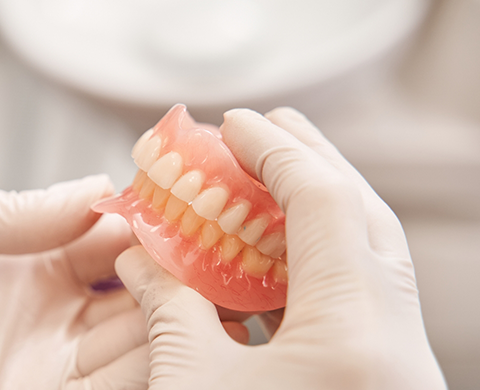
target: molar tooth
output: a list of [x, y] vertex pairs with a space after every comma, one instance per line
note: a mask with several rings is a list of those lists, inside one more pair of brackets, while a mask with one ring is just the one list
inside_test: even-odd
[[221, 258], [222, 262], [227, 263], [231, 262], [245, 246], [245, 243], [241, 240], [235, 235], [226, 234], [221, 238], [220, 242]]
[[281, 256], [285, 251], [286, 246], [285, 235], [286, 234], [282, 231], [276, 232], [263, 236], [257, 244], [256, 247], [260, 252], [273, 258], [277, 258]]
[[229, 191], [222, 187], [212, 187], [205, 190], [201, 193], [193, 200], [192, 205], [196, 213], [201, 216], [209, 220], [215, 220], [223, 209], [228, 200], [229, 195]]
[[283, 260], [275, 260], [275, 261], [272, 267], [272, 276], [274, 280], [276, 283], [287, 284], [288, 282], [288, 272], [286, 262]]
[[221, 213], [217, 220], [218, 223], [224, 232], [228, 234], [233, 234], [237, 232], [240, 228], [245, 219], [250, 211], [252, 206], [251, 203], [246, 200], [240, 200], [226, 210]]
[[148, 140], [140, 149], [137, 154], [137, 155], [134, 159], [135, 164], [144, 171], [148, 171], [155, 161], [158, 159], [160, 152], [162, 142], [159, 136], [154, 136]]
[[147, 177], [146, 178], [141, 189], [139, 193], [139, 197], [143, 199], [147, 199], [148, 200], [152, 198], [154, 193], [155, 187], [156, 187], [154, 182]]
[[180, 199], [188, 203], [190, 203], [198, 194], [202, 186], [205, 179], [205, 174], [201, 171], [197, 170], [193, 170], [186, 173], [175, 183], [171, 189], [171, 193]]
[[241, 227], [237, 233], [238, 236], [246, 243], [253, 246], [256, 244], [266, 229], [270, 220], [270, 216], [267, 214], [262, 214], [256, 218], [247, 222]]
[[246, 245], [242, 252], [242, 267], [246, 274], [256, 278], [261, 278], [266, 275], [266, 274], [272, 266], [274, 262], [274, 260], [268, 256], [264, 255], [255, 248], [256, 247]]
[[132, 149], [131, 154], [132, 158], [135, 159], [138, 157], [139, 152], [146, 143], [153, 133], [154, 129], [152, 128], [143, 133], [136, 142]]
[[205, 218], [198, 216], [193, 209], [191, 205], [189, 205], [182, 217], [181, 222], [181, 228], [184, 235], [190, 236], [194, 234], [199, 228], [205, 220]]
[[202, 247], [205, 249], [210, 249], [221, 237], [224, 233], [216, 221], [212, 221], [206, 220], [202, 227], [201, 234]]
[[137, 192], [139, 192], [141, 189], [147, 177], [147, 173], [140, 169], [137, 172], [132, 184], [132, 188]]
[[156, 161], [153, 164], [148, 171], [148, 176], [159, 186], [164, 189], [170, 189], [181, 174], [183, 169], [183, 159], [180, 154], [172, 151], [166, 154]]
[[168, 200], [165, 209], [164, 217], [170, 222], [174, 222], [178, 220], [182, 215], [188, 206], [188, 203], [185, 202], [179, 199], [175, 196], [171, 195]]
[[170, 195], [170, 191], [164, 189], [158, 186], [156, 186], [154, 191], [152, 203], [152, 207], [153, 209], [158, 211], [162, 210], [165, 206], [167, 202]]

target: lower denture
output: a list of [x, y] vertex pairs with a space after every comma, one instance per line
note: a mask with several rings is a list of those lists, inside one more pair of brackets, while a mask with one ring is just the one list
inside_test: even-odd
[[133, 149], [132, 156], [140, 168], [131, 186], [121, 194], [95, 205], [94, 210], [100, 212], [117, 212], [125, 217], [140, 241], [155, 260], [182, 281], [218, 305], [239, 311], [262, 311], [276, 309], [285, 305], [288, 276], [285, 255], [284, 215], [266, 190], [243, 171], [221, 139], [220, 131], [212, 126], [205, 127], [194, 122], [183, 105], [175, 105], [156, 126], [141, 137]]

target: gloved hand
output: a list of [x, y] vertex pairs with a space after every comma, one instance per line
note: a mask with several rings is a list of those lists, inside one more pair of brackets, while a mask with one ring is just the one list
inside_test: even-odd
[[114, 275], [114, 259], [130, 245], [130, 228], [119, 216], [103, 217], [96, 225], [99, 215], [90, 211], [90, 205], [99, 199], [112, 194], [113, 188], [107, 177], [98, 176], [55, 185], [44, 191], [30, 191], [18, 193], [0, 192], [0, 388], [20, 390], [91, 389], [145, 389], [149, 370], [147, 337], [144, 317], [136, 303], [125, 289], [106, 292], [94, 292], [88, 286]]
[[[249, 110], [234, 110], [226, 113], [222, 131], [226, 142], [246, 171], [263, 182], [286, 215], [287, 253], [289, 280], [287, 303], [282, 323], [268, 344], [252, 347], [238, 344], [227, 336], [220, 323], [213, 305], [191, 289], [186, 287], [154, 262], [140, 246], [132, 247], [119, 256], [116, 263], [117, 273], [142, 307], [147, 320], [151, 361], [150, 390], [183, 389], [369, 389], [434, 390], [447, 388], [429, 345], [422, 320], [413, 267], [402, 228], [395, 215], [358, 173], [303, 115], [290, 108], [279, 108], [263, 117]], [[279, 315], [271, 315], [269, 323], [272, 331], [276, 327]]]

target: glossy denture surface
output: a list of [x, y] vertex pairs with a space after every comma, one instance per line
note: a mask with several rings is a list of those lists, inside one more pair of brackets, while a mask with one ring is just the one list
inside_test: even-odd
[[97, 206], [97, 211], [118, 212], [125, 217], [144, 246], [157, 261], [185, 283], [218, 305], [237, 310], [253, 311], [271, 310], [285, 305], [287, 270], [285, 259], [284, 215], [264, 187], [245, 173], [221, 139], [221, 134], [215, 126], [197, 124], [189, 115], [184, 106], [177, 105], [152, 129], [146, 132], [137, 142], [132, 151], [132, 156], [139, 169], [131, 187], [115, 198]]

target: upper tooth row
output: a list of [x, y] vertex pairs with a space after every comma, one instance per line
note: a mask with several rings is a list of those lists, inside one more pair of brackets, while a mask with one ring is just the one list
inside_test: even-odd
[[275, 258], [280, 256], [285, 250], [285, 236], [283, 232], [273, 233], [262, 237], [270, 221], [270, 215], [262, 214], [256, 218], [243, 224], [252, 207], [250, 202], [243, 199], [236, 202], [230, 207], [222, 212], [228, 200], [230, 194], [228, 188], [220, 185], [206, 189], [199, 194], [205, 180], [205, 174], [199, 170], [192, 170], [182, 175], [183, 167], [183, 158], [179, 153], [172, 151], [159, 158], [162, 144], [160, 137], [152, 135], [154, 129], [150, 129], [142, 135], [133, 148], [132, 155], [137, 166], [147, 173], [148, 177], [157, 185], [165, 190], [169, 190], [175, 197], [184, 202], [190, 204], [197, 215], [211, 221], [216, 220], [221, 229], [228, 234], [235, 234], [244, 242], [249, 245], [256, 246], [261, 253]]

